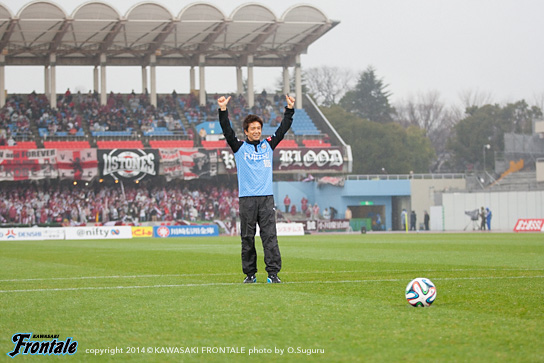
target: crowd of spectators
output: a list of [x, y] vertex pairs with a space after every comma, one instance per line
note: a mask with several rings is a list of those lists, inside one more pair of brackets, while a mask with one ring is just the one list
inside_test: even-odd
[[93, 187], [69, 184], [31, 183], [5, 183], [0, 190], [0, 224], [39, 225], [83, 225], [90, 223], [124, 222], [137, 224], [148, 221], [173, 223], [183, 221], [196, 222], [220, 220], [230, 224], [238, 213], [238, 200], [236, 187], [217, 186], [217, 183], [208, 183], [200, 181], [198, 183], [170, 184], [160, 186], [151, 184], [147, 186], [140, 184], [122, 188], [117, 184], [110, 186], [98, 184]]
[[78, 131], [82, 131], [82, 116], [77, 112], [76, 105], [70, 90], [68, 89], [65, 94], [59, 97], [56, 108], [51, 109], [49, 101], [45, 95], [38, 95], [34, 93], [30, 94], [27, 99], [27, 103], [33, 107], [36, 111], [37, 118], [36, 122], [38, 129], [45, 131], [40, 133], [41, 136], [75, 135]]
[[31, 138], [32, 134], [30, 126], [34, 123], [39, 131], [39, 137], [84, 135], [83, 127], [86, 122], [90, 131], [128, 131], [131, 136], [140, 129], [144, 131], [150, 131], [158, 127], [163, 127], [171, 131], [183, 131], [176, 103], [177, 95], [167, 95], [159, 98], [157, 107], [151, 106], [148, 93], [123, 95], [111, 92], [108, 96], [106, 105], [100, 105], [100, 97], [97, 92], [73, 93], [68, 88], [65, 93], [58, 96], [55, 108], [51, 108], [48, 98], [44, 95], [33, 92], [25, 97], [14, 95], [10, 96], [0, 111], [0, 145], [6, 145], [13, 139]]
[[30, 107], [19, 97], [13, 96], [8, 99], [0, 111], [0, 145], [13, 145], [16, 138], [26, 138], [31, 135], [30, 124], [34, 110]]
[[[198, 96], [193, 93], [178, 95], [175, 90], [171, 94], [159, 96], [157, 108], [151, 105], [148, 93], [137, 94], [133, 92], [127, 95], [108, 93], [106, 105], [100, 105], [100, 95], [96, 92], [83, 93], [79, 92], [73, 93], [68, 88], [65, 93], [58, 96], [55, 108], [51, 108], [48, 98], [44, 95], [33, 92], [25, 97], [14, 95], [10, 96], [5, 105], [0, 111], [0, 145], [13, 144], [14, 139], [31, 138], [31, 125], [35, 124], [40, 133], [40, 137], [84, 135], [83, 126], [87, 125], [90, 132], [122, 131], [133, 137], [139, 130], [147, 136], [155, 130], [167, 130], [176, 134], [185, 133], [193, 140], [196, 133], [194, 126], [186, 129], [180, 120], [183, 113], [192, 125], [207, 121], [217, 121], [217, 99], [219, 95], [209, 95], [205, 106], [200, 106]], [[251, 113], [260, 115], [265, 123], [273, 127], [277, 126], [281, 120], [283, 105], [283, 98], [277, 94], [270, 98], [264, 90], [261, 94], [256, 95], [254, 106], [250, 109], [244, 96], [233, 94], [229, 106], [229, 113], [232, 120], [238, 127], [244, 115]]]

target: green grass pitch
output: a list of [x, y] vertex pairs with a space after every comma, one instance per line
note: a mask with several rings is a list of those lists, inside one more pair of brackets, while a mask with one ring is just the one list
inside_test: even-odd
[[[58, 334], [61, 341], [71, 336], [79, 344], [74, 356], [52, 357], [17, 355], [14, 360], [126, 361], [165, 362], [194, 361], [248, 361], [411, 362], [434, 361], [531, 362], [544, 361], [544, 234], [484, 233], [436, 234], [418, 233], [368, 234], [327, 234], [279, 238], [283, 259], [282, 284], [266, 284], [262, 247], [258, 248], [258, 284], [242, 284], [239, 237], [110, 240], [0, 242], [0, 361], [10, 361], [7, 353], [13, 350], [12, 336], [17, 333]], [[413, 308], [406, 302], [404, 293], [407, 282], [416, 277], [428, 277], [437, 287], [437, 299], [430, 308]], [[102, 348], [102, 356], [91, 353]]]

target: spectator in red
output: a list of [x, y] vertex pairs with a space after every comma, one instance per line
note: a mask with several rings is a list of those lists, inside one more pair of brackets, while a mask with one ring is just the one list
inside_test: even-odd
[[296, 205], [292, 205], [291, 208], [290, 212], [293, 217], [296, 213]]
[[288, 195], [286, 195], [284, 199], [285, 213], [289, 213], [289, 209], [290, 207], [291, 201]]
[[306, 212], [308, 208], [308, 199], [304, 197], [302, 197], [301, 202], [301, 210], [303, 213], [307, 213]]

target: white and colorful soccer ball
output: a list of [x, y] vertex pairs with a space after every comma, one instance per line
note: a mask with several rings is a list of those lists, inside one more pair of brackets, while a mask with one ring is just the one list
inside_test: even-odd
[[427, 278], [416, 278], [409, 282], [407, 286], [405, 295], [407, 300], [412, 306], [417, 307], [427, 307], [431, 305], [435, 300], [437, 295], [437, 291], [435, 286], [432, 281]]

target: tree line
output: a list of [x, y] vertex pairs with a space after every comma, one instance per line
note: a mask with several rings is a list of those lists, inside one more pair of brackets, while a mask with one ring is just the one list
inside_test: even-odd
[[[371, 66], [357, 75], [348, 70], [325, 66], [303, 71], [303, 88], [316, 102], [322, 111], [347, 144], [351, 145], [353, 156], [353, 174], [395, 173], [463, 172], [473, 169], [484, 169], [484, 160], [488, 171], [494, 168], [494, 153], [504, 151], [504, 134], [511, 132], [522, 134], [531, 134], [533, 121], [542, 119], [544, 99], [531, 106], [524, 100], [503, 104], [493, 103], [491, 95], [475, 91], [466, 91], [460, 95], [461, 106], [447, 106], [440, 98], [438, 91], [424, 93], [392, 105], [390, 88]], [[481, 149], [489, 144], [488, 151]], [[488, 153], [485, 159], [484, 152]]]

